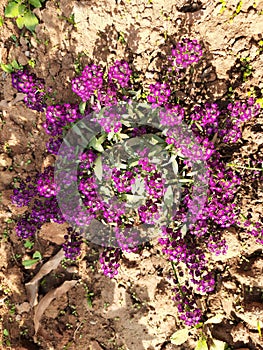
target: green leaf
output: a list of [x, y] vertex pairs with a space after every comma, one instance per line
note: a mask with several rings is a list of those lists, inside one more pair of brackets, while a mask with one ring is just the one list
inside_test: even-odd
[[36, 8], [38, 8], [42, 6], [41, 2], [39, 1], [41, 0], [29, 0], [29, 3]]
[[168, 186], [164, 195], [164, 196], [163, 200], [166, 206], [168, 207], [172, 206], [174, 202], [174, 198], [172, 186]]
[[31, 241], [27, 239], [24, 244], [24, 247], [30, 249], [34, 246], [34, 242], [31, 242]]
[[208, 350], [208, 346], [205, 337], [204, 339], [203, 337], [199, 339], [195, 348], [195, 350]]
[[4, 20], [2, 16], [0, 16], [0, 27], [3, 26], [4, 22]]
[[263, 98], [260, 98], [256, 100], [256, 103], [260, 104], [260, 107], [263, 108]]
[[212, 343], [213, 342], [210, 347], [210, 350], [224, 350], [226, 345], [226, 343], [225, 342], [214, 339], [212, 339]]
[[16, 60], [13, 60], [11, 63], [12, 67], [16, 69], [21, 69], [21, 67]]
[[31, 31], [32, 32], [34, 31], [36, 26], [39, 22], [37, 17], [31, 11], [27, 11], [24, 15], [23, 17], [24, 19], [24, 23], [25, 27]]
[[121, 139], [127, 139], [130, 137], [126, 134], [125, 134], [122, 133], [118, 134]]
[[4, 12], [5, 16], [9, 18], [13, 18], [18, 16], [24, 14], [26, 7], [25, 6], [18, 3], [14, 1], [10, 2], [9, 2], [6, 7]]
[[36, 259], [37, 259], [41, 260], [42, 258], [42, 256], [40, 252], [38, 251], [37, 251], [33, 254], [33, 258]]
[[7, 73], [10, 73], [14, 71], [14, 70], [11, 64], [5, 64], [1, 63], [1, 65], [0, 65], [3, 71]]
[[172, 344], [175, 345], [180, 345], [186, 342], [188, 338], [189, 330], [186, 328], [179, 330], [174, 333], [171, 337], [170, 339]]
[[144, 196], [135, 195], [125, 194], [122, 196], [127, 200], [127, 204], [135, 203], [139, 203], [143, 201], [144, 200]]
[[9, 333], [7, 329], [4, 329], [3, 331], [3, 335], [7, 337], [9, 336]]
[[144, 193], [145, 189], [144, 183], [144, 179], [139, 177], [136, 177], [135, 182], [135, 183], [131, 185], [132, 193], [134, 194], [138, 193], [136, 194], [142, 195]]
[[101, 156], [98, 156], [94, 162], [94, 172], [99, 181], [103, 180], [102, 179], [103, 172], [102, 163]]
[[221, 323], [224, 317], [224, 316], [219, 314], [217, 315], [216, 315], [208, 319], [204, 324], [216, 324]]
[[84, 115], [86, 106], [86, 101], [84, 102], [82, 101], [79, 105], [79, 110], [82, 115]]
[[105, 132], [104, 134], [101, 134], [103, 135], [98, 138], [98, 144], [102, 145], [102, 143], [106, 140], [107, 136], [107, 135]]
[[38, 261], [39, 263], [39, 259], [28, 259], [30, 260], [26, 260], [22, 261], [23, 266], [28, 267], [33, 265], [37, 263]]
[[89, 146], [93, 148], [99, 152], [104, 152], [104, 150], [98, 139], [94, 136], [93, 138], [92, 136], [91, 142], [90, 140]]
[[114, 131], [110, 131], [107, 136], [107, 139], [110, 141], [113, 137], [115, 135]]

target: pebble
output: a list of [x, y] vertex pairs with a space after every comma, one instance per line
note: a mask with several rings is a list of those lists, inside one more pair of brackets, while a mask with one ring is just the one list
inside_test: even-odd
[[0, 167], [8, 167], [12, 165], [12, 159], [10, 157], [9, 158], [7, 154], [3, 153], [1, 153], [0, 156]]

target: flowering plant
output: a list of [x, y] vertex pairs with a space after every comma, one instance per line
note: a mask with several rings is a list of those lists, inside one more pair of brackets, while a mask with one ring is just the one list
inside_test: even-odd
[[[23, 239], [33, 236], [45, 222], [54, 221], [62, 224], [70, 217], [73, 221], [68, 230], [63, 247], [66, 258], [75, 259], [79, 256], [86, 227], [95, 222], [101, 227], [108, 227], [110, 239], [101, 238], [102, 251], [100, 261], [103, 273], [111, 278], [117, 275], [123, 251], [136, 252], [150, 236], [151, 229], [160, 236], [158, 240], [163, 252], [171, 262], [174, 273], [174, 297], [181, 319], [189, 326], [199, 324], [202, 314], [196, 303], [196, 295], [212, 292], [216, 283], [209, 259], [213, 254], [218, 255], [227, 253], [226, 241], [222, 237], [223, 230], [239, 223], [240, 210], [234, 199], [242, 180], [237, 172], [223, 162], [220, 152], [220, 143], [234, 144], [241, 138], [241, 127], [243, 123], [259, 114], [260, 107], [252, 97], [245, 101], [229, 101], [224, 109], [217, 103], [206, 103], [188, 107], [178, 103], [173, 96], [177, 77], [202, 58], [202, 47], [196, 40], [185, 39], [174, 47], [168, 60], [169, 66], [164, 74], [164, 80], [149, 85], [147, 101], [137, 101], [135, 108], [136, 95], [133, 90], [133, 74], [128, 62], [118, 60], [107, 71], [95, 64], [87, 65], [79, 76], [72, 80], [72, 89], [81, 99], [80, 105], [66, 104], [46, 106], [44, 81], [27, 71], [19, 71], [12, 74], [12, 85], [19, 91], [25, 93], [24, 101], [29, 108], [45, 112], [46, 120], [43, 126], [47, 134], [52, 135], [46, 147], [50, 153], [77, 164], [76, 175], [61, 177], [68, 187], [76, 183], [81, 206], [66, 208], [58, 199], [62, 184], [54, 180], [54, 167], [48, 167], [34, 178], [27, 178], [14, 189], [13, 202], [19, 206], [28, 206], [29, 210], [18, 220], [16, 231], [18, 236]], [[76, 131], [78, 138], [83, 139], [86, 125], [79, 123], [85, 119], [100, 126], [80, 153], [69, 147], [63, 149], [64, 140], [70, 127]], [[256, 223], [251, 232], [259, 242], [263, 243], [263, 232], [261, 223]], [[125, 157], [115, 153], [117, 143], [125, 150]], [[102, 155], [107, 150], [108, 157], [104, 164]], [[140, 122], [129, 122], [135, 114]], [[151, 123], [158, 114], [158, 124]], [[162, 155], [162, 165], [156, 160]]]

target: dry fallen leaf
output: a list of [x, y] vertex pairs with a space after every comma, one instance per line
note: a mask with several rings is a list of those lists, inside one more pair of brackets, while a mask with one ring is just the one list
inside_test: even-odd
[[37, 300], [38, 294], [39, 283], [42, 278], [48, 274], [53, 270], [56, 269], [64, 257], [64, 252], [62, 248], [58, 253], [42, 266], [39, 272], [33, 278], [31, 281], [25, 284], [25, 287], [27, 291], [28, 297], [29, 295], [29, 300], [31, 307], [36, 306], [38, 302]]
[[11, 101], [3, 100], [0, 101], [0, 107], [5, 108], [9, 108], [13, 106], [17, 103], [24, 100], [24, 97], [27, 95], [23, 93], [17, 93], [15, 98], [12, 100]]
[[70, 281], [65, 281], [62, 285], [57, 288], [50, 291], [44, 296], [36, 307], [35, 309], [34, 322], [35, 334], [36, 334], [39, 328], [41, 318], [43, 314], [50, 304], [55, 298], [58, 298], [69, 291], [77, 282], [77, 280], [74, 280]]

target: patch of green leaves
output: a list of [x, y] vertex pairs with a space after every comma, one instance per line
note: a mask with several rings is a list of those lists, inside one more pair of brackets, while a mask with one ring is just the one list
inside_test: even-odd
[[241, 68], [243, 81], [246, 81], [249, 76], [252, 75], [253, 68], [251, 64], [249, 63], [250, 61], [250, 57], [241, 57], [240, 60], [242, 65]]
[[23, 68], [23, 66], [19, 64], [16, 60], [11, 61], [13, 62], [7, 64], [1, 63], [0, 64], [1, 69], [5, 72], [7, 73], [11, 73], [15, 71], [16, 70], [24, 69]]
[[232, 22], [235, 17], [241, 12], [243, 4], [243, 2], [244, 1], [240, 0], [237, 5], [235, 10], [231, 16], [230, 18], [230, 22]]
[[28, 239], [24, 242], [24, 247], [27, 249], [32, 249], [33, 245], [34, 247], [34, 242], [33, 242]]
[[25, 1], [19, 0], [12, 0], [11, 2], [10, 0], [5, 8], [4, 14], [6, 18], [15, 18], [18, 28], [21, 29], [25, 27], [32, 32], [35, 31], [35, 26], [39, 23], [38, 19], [34, 13], [31, 11], [35, 8], [40, 8], [42, 5], [43, 0], [29, 0]]
[[222, 3], [219, 13], [222, 14], [227, 8], [227, 4], [226, 0], [220, 0], [221, 5]]
[[42, 258], [41, 252], [37, 251], [33, 254], [33, 259], [24, 260], [22, 263], [24, 267], [29, 267], [35, 264], [41, 260]]

